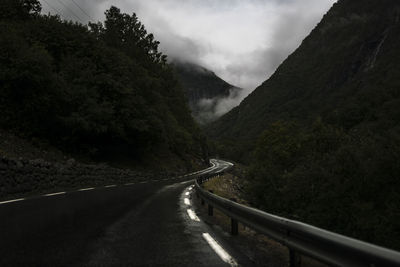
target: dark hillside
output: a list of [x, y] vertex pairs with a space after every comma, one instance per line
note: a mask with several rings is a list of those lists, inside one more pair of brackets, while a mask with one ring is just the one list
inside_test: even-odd
[[209, 134], [215, 138], [237, 138], [241, 139], [256, 138], [270, 123], [279, 119], [291, 119], [305, 121], [312, 120], [317, 116], [321, 116], [330, 123], [350, 129], [366, 122], [376, 122], [380, 119], [387, 116], [386, 120], [395, 119], [398, 115], [396, 101], [399, 91], [399, 69], [400, 55], [398, 47], [400, 41], [399, 34], [399, 20], [400, 12], [398, 2], [393, 0], [377, 1], [351, 1], [343, 0], [336, 3], [329, 12], [295, 52], [282, 64], [271, 78], [266, 81], [242, 102], [240, 106], [231, 111], [209, 127]]
[[250, 95], [237, 107], [207, 128], [209, 135], [218, 142], [218, 152], [226, 157], [250, 164], [248, 179], [251, 185], [247, 191], [255, 205], [271, 213], [279, 214], [351, 236], [400, 250], [400, 145], [400, 3], [396, 0], [339, 0], [294, 53], [287, 58], [270, 79], [266, 81]]
[[[218, 100], [224, 98], [231, 97], [235, 97], [242, 89], [234, 86], [219, 78], [215, 73], [200, 66], [191, 63], [176, 61], [174, 61], [172, 65], [175, 72], [185, 91], [191, 111], [193, 116], [199, 123], [204, 124], [216, 119], [215, 112], [214, 110]], [[201, 100], [211, 101], [210, 105], [202, 105]]]
[[91, 24], [87, 27], [77, 23], [62, 21], [58, 16], [40, 15], [40, 2], [33, 0], [2, 0], [0, 6], [0, 127], [26, 138], [39, 138], [67, 152], [96, 159], [108, 160], [118, 155], [141, 163], [150, 158], [183, 160], [187, 155], [191, 158], [202, 158], [204, 145], [197, 126], [190, 115], [183, 92], [170, 67], [166, 62], [166, 56], [158, 52], [158, 44], [153, 35], [147, 32], [136, 16], [121, 13], [118, 8], [112, 7], [106, 11], [105, 23]]

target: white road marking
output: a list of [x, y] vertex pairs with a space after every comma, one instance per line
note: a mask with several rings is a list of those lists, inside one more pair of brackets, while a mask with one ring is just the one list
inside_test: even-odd
[[190, 200], [188, 198], [184, 198], [184, 202], [185, 204], [190, 206], [191, 204], [190, 205]]
[[189, 216], [192, 220], [197, 221], [199, 222], [200, 220], [193, 210], [189, 209], [187, 209], [187, 212]]
[[85, 188], [77, 190], [78, 191], [87, 191], [95, 189], [96, 188], [91, 187], [93, 188]]
[[185, 195], [189, 195], [190, 193], [191, 192], [186, 192]]
[[187, 180], [189, 181], [180, 182], [180, 184], [186, 184], [191, 183], [194, 181], [192, 180]]
[[237, 262], [217, 243], [217, 241], [212, 238], [209, 233], [202, 233], [203, 237], [207, 242], [210, 246], [224, 262], [228, 263], [231, 266], [238, 266]]
[[142, 181], [139, 183], [143, 184], [149, 182], [147, 181]]
[[126, 183], [123, 185], [127, 186], [134, 185], [136, 183]]
[[66, 194], [66, 192], [58, 192], [56, 193], [52, 193], [46, 194], [43, 196], [47, 197], [59, 195]]
[[21, 198], [17, 199], [11, 200], [0, 202], [0, 206], [2, 204], [5, 204], [15, 202], [22, 201], [26, 199], [24, 198]]
[[116, 187], [116, 185], [109, 185], [105, 186], [105, 188], [109, 188]]

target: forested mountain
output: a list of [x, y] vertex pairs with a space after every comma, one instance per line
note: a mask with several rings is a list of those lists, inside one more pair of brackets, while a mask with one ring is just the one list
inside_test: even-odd
[[86, 26], [76, 23], [63, 21], [57, 16], [40, 14], [41, 6], [37, 0], [2, 0], [0, 6], [0, 127], [28, 138], [40, 138], [66, 151], [98, 158], [122, 155], [139, 160], [166, 158], [201, 157], [205, 146], [199, 130], [191, 116], [183, 92], [170, 67], [166, 62], [166, 56], [158, 52], [158, 44], [153, 35], [147, 32], [136, 16], [121, 13], [118, 8], [112, 7], [105, 12], [106, 18], [104, 23], [90, 24]]
[[185, 91], [193, 117], [200, 123], [204, 124], [216, 119], [218, 116], [214, 110], [220, 99], [237, 96], [242, 89], [234, 86], [221, 79], [213, 72], [201, 66], [191, 63], [178, 61], [174, 60], [172, 64], [174, 70]]
[[400, 249], [400, 144], [400, 3], [396, 0], [339, 0], [294, 53], [287, 58], [274, 74], [250, 95], [236, 108], [208, 127], [208, 134], [213, 138], [220, 141], [218, 149], [223, 156], [251, 164], [248, 178], [251, 185], [248, 190], [256, 204], [269, 212], [280, 214], [311, 223], [339, 232], [383, 245]]

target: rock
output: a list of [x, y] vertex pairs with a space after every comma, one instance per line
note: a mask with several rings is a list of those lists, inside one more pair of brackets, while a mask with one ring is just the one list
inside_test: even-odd
[[47, 165], [45, 161], [44, 160], [39, 158], [39, 159], [30, 160], [29, 163], [33, 165], [33, 166], [42, 167], [43, 167]]
[[67, 161], [67, 165], [70, 165], [71, 166], [75, 164], [76, 163], [75, 159], [71, 158], [68, 160]]

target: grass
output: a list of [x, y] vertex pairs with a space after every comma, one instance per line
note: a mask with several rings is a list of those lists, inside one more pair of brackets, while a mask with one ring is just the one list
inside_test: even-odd
[[[258, 266], [289, 266], [289, 252], [288, 248], [264, 235], [256, 232], [239, 222], [239, 236], [230, 236], [230, 241], [245, 255]], [[248, 205], [248, 203], [241, 195], [235, 183], [237, 183], [239, 179], [231, 174], [225, 174], [219, 177], [211, 179], [203, 184], [204, 189], [213, 191], [214, 194], [229, 199], [236, 199], [238, 203]], [[230, 233], [231, 229], [231, 219], [222, 212], [215, 208], [214, 207], [213, 216], [208, 216], [207, 210], [207, 205], [203, 206], [200, 206], [200, 200], [196, 203], [199, 214], [207, 224], [216, 226], [225, 232]], [[327, 266], [303, 255], [301, 258], [302, 266], [318, 267]]]

